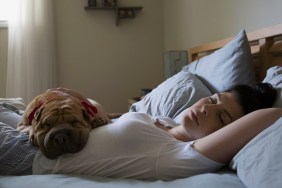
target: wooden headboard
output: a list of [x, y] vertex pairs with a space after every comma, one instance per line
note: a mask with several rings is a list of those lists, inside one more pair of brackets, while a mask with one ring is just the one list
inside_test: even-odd
[[[252, 60], [254, 64], [256, 76], [257, 81], [262, 81], [266, 74], [267, 68], [277, 65], [282, 66], [282, 24], [278, 24], [280, 25], [276, 25], [258, 30], [252, 32], [248, 32], [247, 35], [251, 49], [252, 56]], [[190, 48], [188, 51], [189, 64], [190, 63], [206, 55], [207, 55], [224, 46], [231, 40], [234, 38], [232, 37], [221, 40]]]

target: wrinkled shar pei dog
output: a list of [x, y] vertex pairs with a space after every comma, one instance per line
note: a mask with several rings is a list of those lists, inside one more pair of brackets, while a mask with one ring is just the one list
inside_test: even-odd
[[90, 130], [94, 128], [107, 124], [111, 122], [101, 105], [95, 101], [89, 100], [78, 93], [69, 89], [63, 88], [53, 88], [55, 89], [50, 89], [34, 98], [28, 105], [22, 117], [22, 119], [19, 123], [17, 129], [23, 132], [28, 132], [30, 143], [38, 147], [47, 158], [54, 159], [61, 155], [68, 153], [75, 153], [81, 150], [87, 142]]

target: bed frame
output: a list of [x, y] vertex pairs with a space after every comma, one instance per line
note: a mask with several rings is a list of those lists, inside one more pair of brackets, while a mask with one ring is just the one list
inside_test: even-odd
[[[262, 81], [266, 74], [267, 69], [270, 67], [278, 65], [278, 66], [282, 66], [282, 24], [278, 24], [273, 26], [247, 33], [247, 35], [251, 49], [252, 57], [252, 61], [255, 68], [256, 78], [258, 82]], [[226, 45], [229, 41], [233, 39], [233, 37], [225, 39], [190, 48], [188, 51], [188, 57], [190, 63], [206, 55], [210, 54], [216, 50]]]

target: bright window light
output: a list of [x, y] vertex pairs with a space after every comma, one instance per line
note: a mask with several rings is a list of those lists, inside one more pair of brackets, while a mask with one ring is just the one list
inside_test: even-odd
[[8, 21], [10, 15], [8, 15], [12, 12], [12, 8], [13, 0], [0, 0], [0, 21]]

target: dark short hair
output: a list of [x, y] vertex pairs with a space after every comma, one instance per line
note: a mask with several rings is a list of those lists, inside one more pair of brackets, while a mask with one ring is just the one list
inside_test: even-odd
[[268, 108], [272, 107], [275, 101], [277, 93], [275, 88], [273, 88], [271, 84], [267, 83], [256, 83], [258, 84], [250, 85], [238, 85], [227, 91], [228, 92], [234, 93], [236, 99], [242, 107], [243, 109], [244, 114], [247, 114], [251, 112], [259, 109]]

